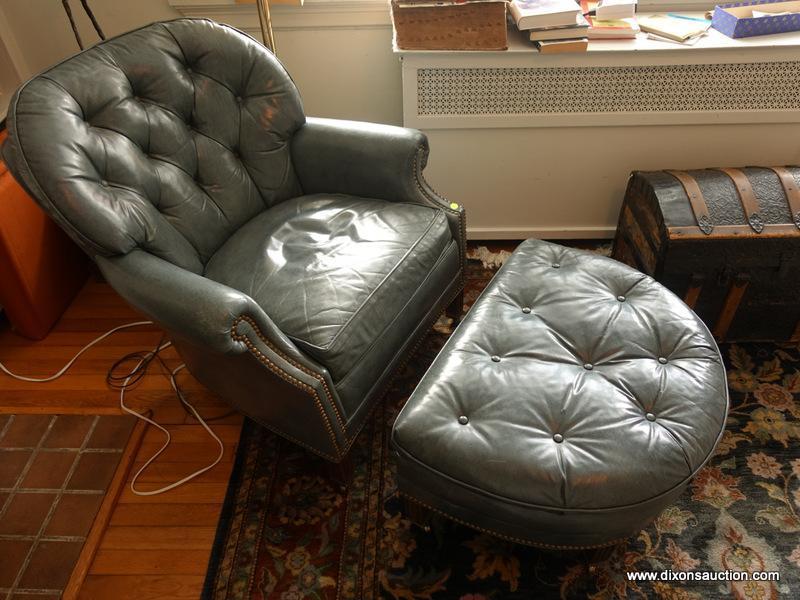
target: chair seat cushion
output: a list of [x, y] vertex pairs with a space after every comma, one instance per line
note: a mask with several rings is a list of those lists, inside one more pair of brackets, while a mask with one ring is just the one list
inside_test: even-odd
[[444, 212], [427, 206], [332, 194], [315, 194], [291, 199], [261, 213], [242, 227], [215, 253], [206, 266], [205, 276], [249, 295], [260, 305], [281, 330], [303, 349], [327, 367], [335, 382], [343, 379], [363, 354], [380, 343], [381, 334], [403, 310], [453, 240]]

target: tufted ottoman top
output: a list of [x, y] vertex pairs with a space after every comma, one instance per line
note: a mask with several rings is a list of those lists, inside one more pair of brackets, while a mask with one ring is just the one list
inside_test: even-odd
[[[673, 498], [711, 455], [724, 427], [728, 402], [725, 372], [717, 346], [705, 326], [683, 302], [651, 278], [609, 258], [536, 240], [528, 240], [510, 257], [440, 353], [398, 417], [393, 432], [393, 445], [399, 456], [400, 487], [430, 505], [469, 523], [523, 541], [600, 544], [629, 530], [633, 533]], [[605, 512], [614, 524], [597, 524], [595, 533], [585, 514]], [[527, 533], [517, 519], [536, 524]], [[575, 522], [548, 518], [574, 515]], [[495, 517], [502, 522], [487, 524], [484, 520]]]

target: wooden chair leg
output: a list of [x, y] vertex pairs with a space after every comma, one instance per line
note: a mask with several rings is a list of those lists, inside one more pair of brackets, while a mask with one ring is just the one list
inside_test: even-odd
[[464, 291], [462, 290], [454, 299], [446, 309], [445, 314], [454, 320], [454, 325], [458, 324], [462, 317], [464, 302]]
[[339, 487], [341, 491], [346, 491], [353, 479], [355, 464], [352, 458], [352, 454], [348, 453], [339, 463], [334, 463], [330, 462], [326, 463], [327, 467], [327, 474], [331, 481], [335, 483]]
[[433, 515], [431, 511], [422, 505], [416, 502], [412, 499], [402, 494], [401, 495], [401, 510], [413, 523], [427, 533], [431, 532], [431, 523]]

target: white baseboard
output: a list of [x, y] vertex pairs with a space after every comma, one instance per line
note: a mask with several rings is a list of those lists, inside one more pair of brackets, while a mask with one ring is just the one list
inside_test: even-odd
[[612, 239], [616, 230], [616, 227], [535, 227], [527, 228], [471, 227], [467, 226], [467, 237], [471, 240], [511, 240], [532, 238], [543, 239]]

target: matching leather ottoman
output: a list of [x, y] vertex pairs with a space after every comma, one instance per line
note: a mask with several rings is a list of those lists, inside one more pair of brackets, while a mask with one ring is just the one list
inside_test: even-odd
[[410, 499], [466, 525], [519, 543], [556, 548], [589, 548], [613, 544], [637, 533], [680, 495], [691, 478], [711, 456], [724, 429], [728, 400], [725, 370], [719, 351], [707, 328], [684, 303], [650, 277], [608, 258], [536, 240], [528, 240], [509, 258], [444, 347], [398, 417], [392, 433], [400, 491]]

